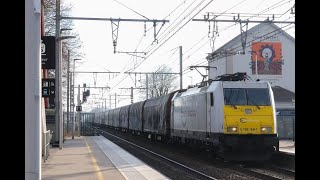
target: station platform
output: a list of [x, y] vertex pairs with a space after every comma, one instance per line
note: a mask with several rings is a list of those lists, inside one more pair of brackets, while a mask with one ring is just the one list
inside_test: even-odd
[[279, 143], [279, 150], [282, 154], [283, 153], [291, 155], [295, 155], [295, 142], [292, 140], [280, 140]]
[[102, 136], [87, 136], [85, 137], [81, 136], [74, 139], [67, 137], [62, 149], [56, 148], [50, 148], [50, 155], [46, 162], [42, 162], [42, 167], [41, 171], [42, 175], [42, 180], [102, 180], [106, 179], [119, 180], [133, 180], [131, 179], [140, 180], [144, 180], [149, 179], [156, 180], [169, 179], [163, 175], [118, 146]]

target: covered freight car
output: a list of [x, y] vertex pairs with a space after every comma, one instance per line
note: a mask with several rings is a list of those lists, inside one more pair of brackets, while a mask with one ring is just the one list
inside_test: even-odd
[[128, 126], [129, 124], [129, 130], [134, 134], [140, 134], [143, 130], [143, 107], [145, 103], [145, 101], [141, 101], [141, 102], [134, 103], [130, 105], [129, 114], [129, 121]]
[[119, 129], [120, 127], [122, 131], [128, 131], [128, 121], [129, 113], [130, 105], [126, 105], [128, 106], [124, 106], [120, 108], [119, 117], [120, 115], [119, 122]]
[[113, 122], [112, 126], [117, 129], [119, 129], [120, 121], [119, 122], [120, 116], [120, 109], [122, 108], [117, 108], [113, 110], [112, 120]]
[[143, 131], [148, 134], [148, 138], [155, 138], [159, 140], [162, 140], [162, 138], [169, 138], [170, 136], [170, 116], [171, 100], [173, 96], [177, 91], [172, 92], [166, 95], [146, 100], [143, 111]]

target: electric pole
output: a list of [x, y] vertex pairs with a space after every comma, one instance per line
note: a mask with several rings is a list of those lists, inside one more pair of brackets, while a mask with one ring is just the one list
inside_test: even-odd
[[[56, 33], [55, 31], [56, 37], [56, 53], [55, 72], [55, 142], [57, 142], [60, 140], [59, 137], [59, 131], [60, 113], [60, 70], [60, 42], [58, 39], [60, 36], [60, 0], [56, 0]], [[60, 147], [60, 142], [59, 144], [59, 148], [61, 149], [63, 147]]]
[[68, 60], [67, 64], [68, 62], [67, 73], [67, 135], [69, 132], [69, 119], [70, 113], [69, 108], [70, 110], [69, 103], [70, 99], [69, 98], [69, 92], [70, 86], [69, 88], [70, 84], [69, 82], [70, 66], [70, 50], [68, 50]]
[[184, 89], [183, 88], [182, 79], [182, 46], [179, 46], [180, 56], [180, 90]]

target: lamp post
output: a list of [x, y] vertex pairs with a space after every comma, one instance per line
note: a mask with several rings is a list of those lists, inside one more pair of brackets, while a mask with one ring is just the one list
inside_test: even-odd
[[60, 46], [61, 41], [66, 39], [73, 38], [77, 38], [74, 36], [65, 36], [59, 37], [59, 35], [57, 39], [56, 37], [57, 45], [57, 52], [55, 78], [55, 89], [56, 93], [55, 104], [55, 119], [56, 125], [59, 121], [59, 128], [56, 128], [56, 133], [59, 132], [59, 149], [62, 149], [63, 133], [63, 121], [61, 117], [62, 117], [62, 95], [61, 76], [61, 70], [62, 68], [60, 60], [61, 44]]
[[68, 62], [67, 69], [67, 134], [69, 133], [69, 129], [70, 113], [70, 51], [68, 48], [68, 60], [67, 64]]
[[75, 61], [80, 60], [82, 59], [72, 59], [74, 60], [73, 67], [73, 78], [72, 82], [73, 80], [72, 85], [72, 103], [71, 101], [72, 105], [72, 116], [73, 114], [72, 119], [72, 139], [74, 139], [75, 123], [75, 119], [74, 106], [75, 108], [74, 99], [74, 94], [75, 86], [74, 88], [75, 80]]
[[[70, 117], [70, 113], [69, 109], [70, 109], [69, 105], [70, 103], [69, 99], [70, 91], [70, 85], [69, 81], [70, 75], [70, 51], [68, 48], [68, 60], [67, 64], [68, 62], [67, 69], [67, 135], [69, 132], [69, 125]], [[61, 28], [60, 31], [60, 35], [63, 31], [72, 30], [71, 28], [70, 28]], [[73, 36], [72, 38], [74, 38]]]

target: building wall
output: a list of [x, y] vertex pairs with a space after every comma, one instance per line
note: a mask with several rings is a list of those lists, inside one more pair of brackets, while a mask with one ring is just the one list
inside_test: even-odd
[[[212, 79], [219, 75], [226, 74], [230, 74], [238, 72], [246, 72], [254, 80], [259, 79], [269, 81], [272, 86], [280, 86], [293, 92], [295, 92], [295, 41], [278, 32], [276, 27], [269, 24], [259, 24], [248, 31], [247, 38], [247, 45], [244, 55], [229, 55], [209, 62], [209, 66], [213, 67], [217, 67], [217, 70], [211, 68], [209, 72], [209, 78]], [[234, 52], [242, 50], [240, 38], [239, 37], [225, 45], [223, 49], [230, 50]], [[251, 51], [256, 50], [258, 53], [258, 78], [255, 72], [255, 66], [256, 58], [255, 54], [251, 55]], [[274, 55], [271, 59], [265, 54]]]

